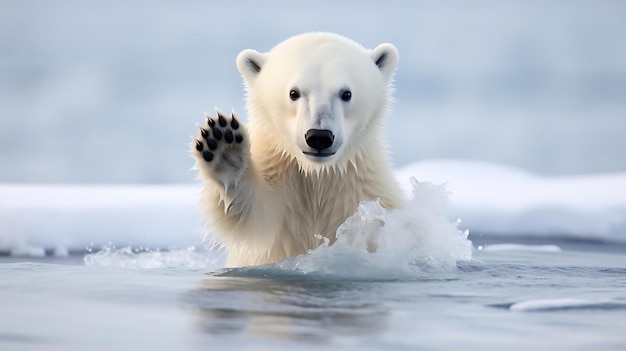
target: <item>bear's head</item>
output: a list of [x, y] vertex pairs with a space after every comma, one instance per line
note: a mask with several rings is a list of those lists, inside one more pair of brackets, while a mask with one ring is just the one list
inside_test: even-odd
[[391, 100], [391, 87], [393, 74], [398, 61], [398, 51], [392, 44], [382, 44], [370, 51], [351, 40], [339, 35], [327, 33], [307, 33], [290, 38], [274, 47], [269, 53], [262, 53], [249, 49], [242, 51], [237, 58], [237, 66], [246, 83], [251, 133], [263, 133], [263, 143], [274, 144], [263, 146], [273, 148], [275, 152], [295, 158], [304, 170], [319, 169], [333, 165], [345, 165], [365, 148], [378, 147], [378, 140], [383, 136], [375, 135], [364, 137], [365, 132], [377, 133]]

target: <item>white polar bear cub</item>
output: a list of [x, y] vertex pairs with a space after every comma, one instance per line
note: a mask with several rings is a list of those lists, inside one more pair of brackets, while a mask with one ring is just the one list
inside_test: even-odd
[[378, 199], [385, 208], [399, 208], [405, 200], [393, 174], [383, 133], [384, 118], [391, 102], [392, 78], [398, 59], [397, 49], [392, 44], [382, 44], [372, 50], [367, 50], [355, 42], [340, 35], [327, 33], [307, 33], [287, 39], [265, 54], [248, 49], [237, 55], [237, 66], [246, 83], [249, 120], [247, 129], [233, 114], [226, 116], [218, 112], [214, 119], [210, 115], [191, 148], [203, 186], [201, 194], [201, 210], [213, 228], [216, 239], [228, 248], [227, 267], [267, 264], [314, 249], [322, 243], [318, 233], [334, 242], [337, 229], [357, 208], [360, 201]]

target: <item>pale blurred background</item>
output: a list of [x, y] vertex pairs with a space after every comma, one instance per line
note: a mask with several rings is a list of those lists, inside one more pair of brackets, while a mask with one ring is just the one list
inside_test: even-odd
[[387, 41], [397, 46], [402, 56], [396, 74], [396, 104], [388, 124], [388, 135], [396, 167], [427, 159], [446, 158], [489, 161], [521, 168], [543, 175], [583, 174], [626, 171], [626, 1], [390, 1], [370, 3], [359, 1], [270, 2], [237, 1], [221, 4], [205, 1], [0, 1], [0, 183], [23, 182], [67, 183], [186, 183], [194, 180], [188, 145], [204, 112], [234, 109], [245, 119], [243, 85], [234, 62], [237, 53], [245, 47], [265, 51], [290, 36], [311, 30], [341, 33], [370, 48]]

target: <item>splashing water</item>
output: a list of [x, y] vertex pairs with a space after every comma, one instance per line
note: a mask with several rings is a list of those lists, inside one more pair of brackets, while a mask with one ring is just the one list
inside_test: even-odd
[[119, 248], [109, 245], [96, 252], [88, 248], [89, 253], [85, 255], [84, 261], [87, 266], [106, 266], [124, 268], [153, 269], [156, 268], [175, 268], [189, 270], [215, 270], [223, 267], [224, 259], [224, 253], [216, 247], [193, 246], [182, 249], [172, 250], [166, 250], [125, 247]]
[[[221, 270], [220, 275], [255, 276], [282, 276], [289, 275], [328, 278], [336, 277], [344, 279], [408, 279], [430, 272], [450, 272], [455, 270], [457, 262], [471, 260], [472, 244], [467, 238], [469, 233], [458, 229], [459, 221], [449, 221], [444, 214], [449, 204], [448, 194], [443, 186], [411, 179], [414, 198], [401, 208], [393, 210], [384, 209], [377, 201], [365, 201], [360, 204], [355, 214], [347, 219], [337, 230], [335, 243], [331, 245], [329, 238], [315, 235], [324, 242], [321, 246], [303, 255], [292, 257], [276, 263], [258, 267], [247, 267]], [[92, 266], [110, 266], [128, 268], [175, 268], [214, 271], [223, 267], [224, 253], [214, 246], [205, 247], [200, 246], [179, 250], [162, 251], [158, 250], [138, 250], [127, 247], [119, 249], [111, 246], [85, 256], [85, 264]]]

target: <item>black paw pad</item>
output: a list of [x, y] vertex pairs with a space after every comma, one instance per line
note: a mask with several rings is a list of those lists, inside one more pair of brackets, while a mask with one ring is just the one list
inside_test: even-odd
[[221, 140], [222, 136], [222, 131], [214, 127], [213, 129], [212, 127], [213, 136], [215, 139], [220, 140]]
[[230, 144], [231, 143], [233, 142], [233, 134], [231, 130], [229, 129], [225, 131], [224, 138], [226, 142]]
[[243, 136], [239, 134], [235, 135], [235, 140], [237, 143], [241, 143], [243, 140]]
[[204, 160], [208, 162], [210, 162], [212, 161], [214, 156], [212, 152], [208, 151], [204, 151], [202, 154]]
[[218, 145], [216, 140], [212, 138], [207, 138], [206, 141], [207, 145], [210, 150], [216, 150]]
[[203, 150], [203, 146], [202, 142], [201, 142], [198, 140], [196, 140], [196, 144], [195, 147], [197, 151], [201, 151]]

